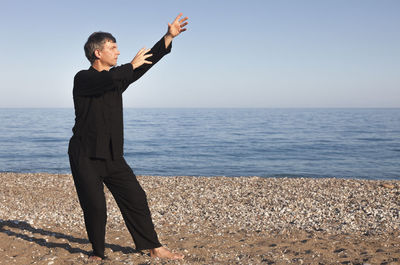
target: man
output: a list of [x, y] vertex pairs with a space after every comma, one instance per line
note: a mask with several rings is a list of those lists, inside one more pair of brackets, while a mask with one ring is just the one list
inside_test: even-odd
[[91, 35], [85, 45], [85, 54], [91, 64], [90, 68], [77, 73], [74, 80], [73, 96], [76, 116], [68, 151], [71, 169], [80, 204], [82, 208], [88, 237], [92, 245], [93, 251], [89, 258], [95, 260], [104, 259], [106, 214], [106, 204], [103, 188], [104, 183], [114, 197], [120, 209], [126, 225], [133, 239], [138, 250], [150, 249], [150, 256], [171, 259], [183, 259], [183, 255], [171, 252], [160, 244], [157, 237], [148, 207], [146, 195], [137, 180], [135, 175], [124, 159], [123, 152], [122, 94], [130, 84], [137, 80], [165, 55], [170, 52], [173, 39], [186, 29], [187, 17], [181, 19], [183, 14], [179, 14], [172, 23], [168, 23], [168, 32], [150, 49], [142, 48], [130, 63], [115, 67], [119, 53], [115, 39], [110, 33], [96, 32]]

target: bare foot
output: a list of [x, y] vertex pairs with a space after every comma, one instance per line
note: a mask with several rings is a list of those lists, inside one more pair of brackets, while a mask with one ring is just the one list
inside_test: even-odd
[[184, 255], [179, 253], [174, 253], [170, 251], [164, 247], [160, 247], [158, 248], [150, 249], [150, 255], [152, 258], [156, 258], [156, 257], [160, 258], [164, 258], [174, 260], [180, 260], [184, 258]]
[[93, 255], [89, 256], [88, 260], [91, 261], [100, 261], [103, 259], [101, 257]]

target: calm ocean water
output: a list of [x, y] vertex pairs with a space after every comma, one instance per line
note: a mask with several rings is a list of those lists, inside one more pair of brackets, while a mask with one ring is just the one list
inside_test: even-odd
[[[137, 175], [244, 176], [334, 177], [380, 179], [400, 179], [400, 109], [124, 109], [125, 131], [125, 157]], [[74, 109], [0, 109], [0, 171], [29, 172], [70, 173], [67, 148], [74, 120]]]

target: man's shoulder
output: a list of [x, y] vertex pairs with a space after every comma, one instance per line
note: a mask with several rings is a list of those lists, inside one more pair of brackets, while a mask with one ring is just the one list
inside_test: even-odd
[[74, 78], [75, 82], [81, 82], [96, 81], [94, 80], [100, 81], [100, 80], [104, 82], [105, 81], [112, 78], [109, 72], [107, 71], [102, 71], [100, 72], [96, 70], [89, 68], [90, 69], [79, 70], [81, 71], [77, 72]]
[[78, 71], [75, 76], [75, 78], [82, 78], [86, 77], [93, 76], [94, 72], [89, 69], [84, 69], [79, 71]]
[[100, 72], [92, 67], [86, 70], [81, 70], [75, 75], [74, 79], [73, 92], [74, 96], [88, 96], [101, 94], [108, 90], [112, 90], [114, 86], [114, 82], [112, 77], [109, 72], [104, 70]]
[[87, 69], [83, 70], [81, 70], [75, 74], [74, 79], [75, 82], [83, 80], [90, 78], [90, 71]]
[[119, 71], [128, 71], [133, 70], [133, 67], [131, 63], [126, 63], [121, 65], [120, 65], [112, 67], [111, 69], [110, 67], [110, 72]]

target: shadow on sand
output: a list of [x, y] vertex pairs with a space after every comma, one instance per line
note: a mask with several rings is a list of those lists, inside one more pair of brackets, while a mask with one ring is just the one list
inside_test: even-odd
[[[78, 238], [68, 235], [61, 233], [51, 231], [33, 227], [28, 223], [24, 221], [14, 220], [4, 220], [0, 219], [0, 233], [5, 233], [10, 237], [14, 237], [19, 238], [26, 241], [35, 243], [41, 246], [46, 247], [50, 249], [58, 248], [62, 248], [66, 250], [72, 254], [81, 253], [87, 255], [91, 253], [81, 248], [71, 246], [70, 243], [86, 244], [91, 244], [87, 239]], [[109, 248], [114, 252], [121, 252], [125, 254], [134, 253], [143, 253], [134, 249], [130, 247], [123, 247], [119, 245], [106, 243], [104, 247]], [[50, 237], [47, 242], [45, 239], [32, 236], [26, 234], [23, 232], [28, 232], [39, 235], [51, 237], [57, 239], [66, 239], [69, 243], [64, 243], [50, 242]], [[14, 230], [10, 230], [11, 227]], [[16, 232], [15, 230], [21, 230]]]

